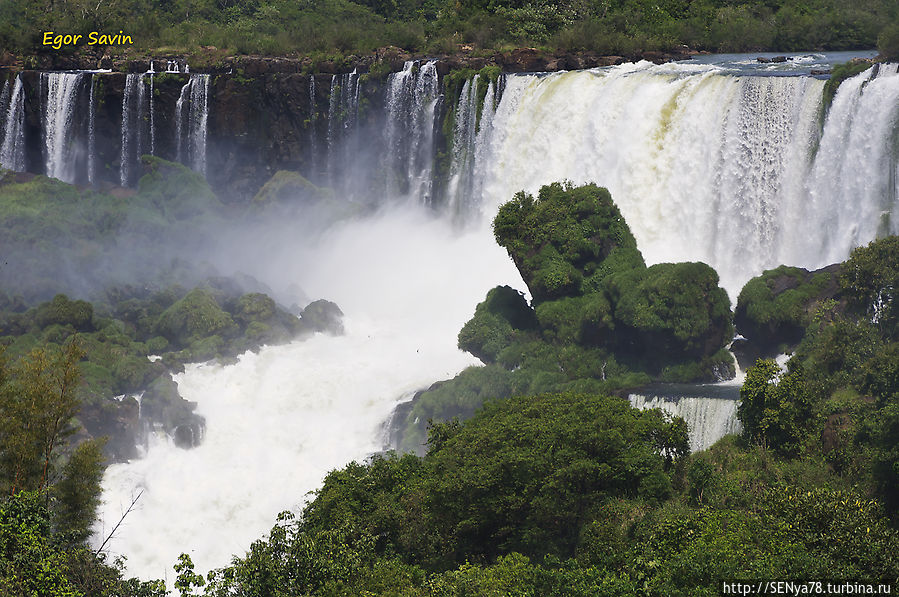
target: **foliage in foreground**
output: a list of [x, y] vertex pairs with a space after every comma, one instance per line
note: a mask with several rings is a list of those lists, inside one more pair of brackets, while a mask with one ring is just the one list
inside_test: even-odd
[[635, 411], [619, 398], [564, 394], [516, 398], [489, 405], [468, 421], [434, 426], [425, 457], [388, 455], [332, 472], [300, 518], [285, 513], [266, 539], [255, 542], [246, 556], [209, 575], [205, 595], [516, 595], [576, 596], [599, 595], [718, 595], [724, 578], [856, 578], [878, 580], [899, 578], [899, 537], [878, 503], [821, 467], [815, 459], [785, 457], [731, 436], [706, 452], [687, 457], [683, 422], [665, 420], [658, 411]]
[[80, 380], [78, 362], [83, 354], [73, 340], [61, 348], [39, 348], [18, 359], [6, 360], [0, 357], [0, 489], [5, 497], [0, 503], [0, 592], [5, 595], [33, 595], [67, 597], [103, 595], [128, 595], [152, 597], [163, 593], [159, 582], [123, 581], [120, 566], [107, 565], [104, 554], [96, 553], [84, 546], [96, 517], [103, 469], [102, 440], [87, 440], [74, 447], [68, 439], [75, 429], [73, 419], [81, 407], [76, 393]]

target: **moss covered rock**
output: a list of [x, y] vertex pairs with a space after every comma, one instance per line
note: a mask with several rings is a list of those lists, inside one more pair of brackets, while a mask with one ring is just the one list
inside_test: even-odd
[[638, 357], [646, 362], [648, 368], [653, 360], [660, 363], [700, 359], [712, 355], [725, 346], [734, 337], [729, 297], [718, 284], [718, 274], [704, 263], [666, 263], [655, 265], [647, 269], [618, 274], [610, 279], [611, 294], [614, 298], [617, 326], [616, 343], [620, 350]]
[[[497, 242], [507, 250], [531, 292], [535, 305], [547, 300], [580, 295], [586, 279], [590, 289], [596, 288], [604, 277], [614, 272], [619, 267], [630, 268], [643, 266], [643, 262], [630, 229], [606, 189], [591, 185], [577, 187], [555, 183], [541, 188], [537, 198], [522, 192], [501, 207], [494, 221], [494, 231]], [[616, 259], [608, 264], [603, 263], [615, 251]]]
[[784, 266], [769, 270], [747, 282], [739, 294], [734, 319], [738, 332], [747, 339], [748, 344], [744, 351], [751, 351], [752, 361], [760, 356], [772, 356], [795, 346], [801, 341], [819, 309], [828, 301], [837, 303], [840, 293], [839, 279], [841, 265], [832, 265], [820, 270], [810, 271], [800, 268]]
[[340, 335], [344, 333], [344, 330], [342, 321], [343, 313], [339, 307], [333, 302], [322, 299], [311, 302], [301, 313], [300, 320], [304, 329], [309, 331], [326, 333], [334, 335]]
[[531, 330], [536, 328], [536, 317], [523, 295], [518, 291], [506, 286], [499, 286], [489, 291], [485, 300], [476, 307], [474, 317], [467, 322], [460, 332], [458, 338], [458, 347], [470, 353], [487, 363], [495, 363], [499, 353], [513, 342], [517, 330]]
[[237, 330], [235, 323], [229, 314], [222, 310], [212, 294], [208, 289], [198, 288], [191, 291], [161, 314], [156, 326], [160, 335], [179, 345], [186, 345], [214, 335], [233, 335]]

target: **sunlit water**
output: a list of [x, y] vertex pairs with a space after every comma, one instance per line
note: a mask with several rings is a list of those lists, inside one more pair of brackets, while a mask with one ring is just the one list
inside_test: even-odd
[[316, 488], [327, 472], [382, 449], [382, 425], [398, 401], [440, 379], [446, 379], [477, 360], [456, 349], [456, 334], [488, 289], [499, 283], [523, 284], [504, 251], [495, 245], [488, 230], [478, 229], [460, 234], [444, 223], [407, 208], [404, 212], [346, 225], [325, 236], [317, 248], [298, 249], [292, 258], [278, 257], [286, 277], [297, 276], [309, 294], [335, 300], [347, 315], [345, 336], [320, 336], [242, 356], [235, 365], [195, 364], [176, 377], [182, 396], [198, 403], [197, 412], [205, 417], [207, 430], [202, 445], [192, 450], [178, 449], [164, 438], [152, 441], [146, 458], [108, 468], [104, 482], [104, 504], [98, 538], [110, 530], [137, 492], [144, 492], [110, 544], [111, 552], [128, 555], [128, 572], [144, 578], [172, 578], [171, 568], [180, 552], [190, 552], [199, 570], [226, 565], [234, 554], [242, 555], [252, 542], [270, 529], [278, 512], [287, 509], [300, 510], [308, 492]]
[[[806, 76], [745, 76], [795, 74], [832, 63], [832, 56], [796, 55], [785, 65], [760, 65], [751, 57], [701, 58], [690, 63], [656, 66], [645, 63], [582, 72], [507, 76], [499, 105], [482, 116], [483, 129], [467, 138], [466, 162], [453, 169], [454, 187], [466, 193], [447, 202], [476, 224], [463, 233], [407, 204], [379, 217], [342, 225], [313, 242], [279, 232], [254, 244], [271, 247], [254, 255], [236, 242], [234, 262], [275, 289], [284, 305], [299, 300], [289, 289], [300, 286], [308, 297], [335, 300], [348, 316], [345, 337], [321, 336], [243, 356], [236, 365], [194, 365], [177, 378], [183, 396], [196, 402], [207, 423], [205, 442], [193, 451], [175, 449], [164, 438], [153, 441], [145, 459], [107, 469], [99, 542], [141, 488], [145, 492], [111, 543], [112, 552], [128, 554], [128, 571], [144, 578], [168, 577], [179, 552], [190, 552], [200, 571], [226, 564], [270, 528], [281, 509], [298, 509], [328, 471], [381, 449], [381, 425], [400, 399], [477, 361], [456, 349], [456, 334], [490, 287], [505, 283], [524, 290], [520, 277], [486, 225], [500, 204], [521, 188], [535, 193], [542, 184], [563, 179], [607, 185], [624, 213], [648, 262], [700, 260], [713, 264], [733, 299], [746, 279], [780, 263], [815, 267], [846, 258], [850, 249], [896, 228], [899, 219], [890, 217], [899, 199], [899, 172], [894, 145], [899, 96], [899, 77], [895, 65], [844, 82], [825, 121], [820, 121], [823, 81]], [[475, 102], [467, 101], [456, 116], [471, 121]], [[430, 114], [432, 101], [415, 108]], [[719, 422], [733, 418], [722, 411]]]

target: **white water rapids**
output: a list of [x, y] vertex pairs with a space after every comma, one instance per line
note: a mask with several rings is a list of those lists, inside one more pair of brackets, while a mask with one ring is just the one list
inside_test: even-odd
[[167, 438], [154, 440], [145, 458], [108, 467], [104, 483], [104, 503], [98, 537], [109, 532], [138, 491], [144, 492], [111, 542], [111, 553], [128, 555], [128, 572], [144, 578], [173, 578], [172, 567], [181, 551], [190, 553], [199, 571], [225, 565], [271, 528], [279, 511], [301, 508], [307, 492], [317, 488], [328, 471], [382, 449], [381, 427], [397, 402], [412, 392], [453, 375], [478, 361], [456, 349], [456, 334], [491, 287], [504, 283], [521, 286], [521, 279], [504, 253], [481, 228], [460, 235], [445, 222], [426, 216], [420, 208], [408, 207], [371, 220], [351, 223], [328, 234], [314, 247], [300, 247], [280, 264], [286, 278], [301, 280], [308, 294], [335, 300], [346, 314], [346, 336], [320, 336], [244, 355], [235, 365], [193, 365], [176, 378], [183, 397], [198, 402], [198, 412], [206, 418], [206, 434], [200, 447], [190, 450], [175, 448]]
[[[347, 313], [347, 335], [340, 337], [321, 336], [243, 356], [235, 366], [195, 365], [177, 378], [182, 393], [207, 420], [204, 443], [190, 451], [158, 439], [144, 459], [110, 467], [104, 481], [103, 524], [107, 532], [139, 489], [145, 492], [111, 543], [113, 552], [127, 554], [129, 572], [144, 578], [172, 577], [171, 568], [181, 550], [190, 552], [200, 571], [227, 564], [232, 554], [240, 555], [272, 526], [280, 509], [300, 509], [306, 493], [318, 486], [326, 472], [380, 449], [380, 427], [402, 396], [453, 374], [476, 360], [456, 350], [456, 334], [488, 289], [501, 283], [524, 289], [519, 276], [484, 224], [519, 189], [536, 192], [542, 184], [567, 179], [577, 183], [594, 182], [609, 188], [628, 221], [648, 262], [702, 260], [714, 266], [733, 299], [747, 279], [781, 263], [814, 268], [846, 258], [850, 249], [899, 228], [894, 214], [899, 193], [895, 124], [899, 110], [899, 75], [894, 64], [844, 82], [825, 121], [820, 121], [823, 81], [807, 77], [736, 76], [710, 65], [651, 65], [643, 63], [593, 71], [507, 77], [496, 112], [483, 115], [477, 136], [468, 131], [463, 164], [454, 164], [455, 188], [473, 195], [447, 198], [447, 205], [484, 212], [475, 227], [460, 235], [448, 223], [424, 217], [417, 208], [405, 206], [373, 220], [349, 223], [327, 235], [316, 247], [289, 246], [273, 258], [280, 279], [260, 278], [277, 289], [298, 283], [311, 297], [332, 299]], [[431, 142], [430, 132], [414, 129], [418, 158], [407, 157], [410, 190], [425, 188], [420, 143]], [[476, 122], [471, 114], [457, 114], [457, 122]], [[474, 110], [470, 92], [459, 102]]]

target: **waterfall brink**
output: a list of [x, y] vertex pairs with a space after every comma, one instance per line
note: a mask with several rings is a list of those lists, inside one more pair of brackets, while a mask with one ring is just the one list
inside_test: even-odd
[[179, 98], [176, 103], [175, 116], [175, 127], [177, 138], [177, 148], [176, 159], [201, 174], [206, 175], [207, 134], [208, 120], [208, 101], [210, 77], [208, 74], [191, 74], [189, 80], [182, 88]]
[[705, 261], [714, 267], [733, 297], [749, 277], [782, 263], [816, 268], [845, 258], [852, 247], [873, 239], [895, 207], [896, 188], [884, 189], [895, 177], [897, 158], [893, 142], [899, 105], [899, 77], [893, 64], [848, 80], [841, 86], [821, 130], [823, 81], [806, 77], [736, 76], [713, 66], [684, 67], [643, 63], [593, 71], [538, 75], [510, 75], [491, 128], [489, 156], [478, 169], [480, 200], [488, 212], [520, 190], [536, 192], [542, 184], [565, 179], [578, 183], [593, 182], [608, 187], [631, 226], [647, 261]]
[[387, 107], [385, 134], [385, 152], [383, 162], [387, 177], [386, 188], [388, 196], [408, 196], [425, 205], [430, 205], [432, 200], [434, 160], [435, 116], [441, 96], [435, 60], [422, 64], [417, 61], [407, 61], [402, 71], [389, 75], [386, 101]]
[[0, 146], [0, 166], [16, 171], [24, 171], [26, 166], [25, 161], [25, 150], [24, 129], [25, 123], [24, 100], [24, 92], [20, 75], [16, 75], [8, 100], [8, 106], [5, 112], [5, 124], [3, 128], [3, 137]]
[[78, 126], [75, 114], [78, 104], [78, 96], [85, 74], [80, 73], [41, 73], [42, 96], [45, 90], [45, 105], [42, 125], [45, 157], [45, 171], [47, 176], [71, 183], [75, 182], [78, 165], [77, 145], [75, 141], [76, 136], [74, 129]]
[[742, 430], [737, 415], [738, 401], [730, 398], [681, 395], [683, 388], [677, 392], [669, 393], [663, 391], [646, 395], [640, 394], [630, 394], [629, 399], [633, 407], [640, 409], [658, 408], [672, 415], [681, 417], [687, 422], [691, 451], [705, 450], [725, 435], [738, 433]]

